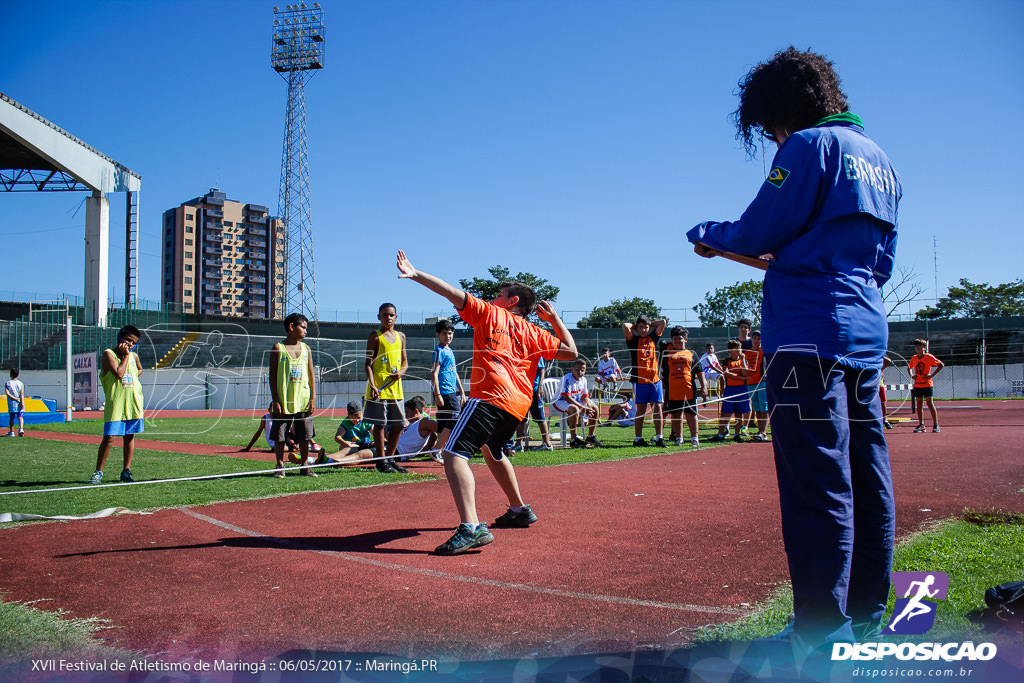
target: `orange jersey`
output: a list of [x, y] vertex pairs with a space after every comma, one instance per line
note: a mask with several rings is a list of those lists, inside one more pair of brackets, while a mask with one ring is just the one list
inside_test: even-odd
[[914, 384], [915, 388], [925, 388], [934, 386], [934, 382], [929, 376], [933, 368], [939, 366], [940, 362], [936, 357], [929, 353], [925, 353], [923, 357], [919, 357], [915, 354], [909, 361], [909, 366], [910, 372], [914, 378]]
[[647, 336], [641, 337], [634, 333], [631, 339], [626, 340], [626, 346], [631, 351], [632, 368], [630, 380], [634, 383], [647, 384], [654, 384], [660, 381], [657, 353], [657, 344], [661, 335], [655, 335], [653, 331]]
[[741, 353], [745, 357], [749, 370], [749, 374], [747, 378], [747, 384], [754, 385], [760, 383], [763, 377], [763, 361], [764, 355], [761, 349], [756, 350], [748, 349]]
[[540, 358], [551, 360], [557, 354], [560, 344], [558, 338], [517, 315], [467, 294], [465, 307], [459, 313], [463, 320], [474, 328], [473, 349], [473, 363], [470, 396], [491, 404], [521, 419], [526, 416], [533, 399], [533, 382]]
[[[747, 368], [746, 361], [742, 354], [738, 359], [727, 358], [723, 363], [723, 366], [726, 370], [737, 371]], [[747, 379], [744, 377], [737, 379], [732, 378], [726, 375], [726, 386], [743, 386], [747, 384]]]
[[700, 364], [696, 360], [693, 352], [688, 349], [678, 349], [670, 344], [662, 351], [662, 367], [665, 385], [665, 399], [674, 401], [694, 399], [693, 378], [693, 372], [701, 372]]

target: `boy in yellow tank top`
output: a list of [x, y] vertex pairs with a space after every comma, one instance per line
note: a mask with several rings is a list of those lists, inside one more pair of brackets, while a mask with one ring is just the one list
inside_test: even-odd
[[120, 480], [127, 483], [134, 482], [130, 468], [134, 453], [134, 435], [144, 431], [143, 394], [139, 380], [142, 370], [138, 357], [134, 352], [142, 333], [135, 326], [127, 325], [119, 330], [116, 349], [105, 349], [101, 358], [100, 380], [105, 394], [103, 437], [99, 446], [96, 468], [88, 483], [99, 484], [103, 477], [103, 469], [111, 448], [114, 437], [121, 436], [123, 449], [123, 469], [120, 475]]
[[[284, 341], [275, 345], [270, 355], [270, 368], [269, 379], [272, 402], [272, 420], [270, 437], [275, 443], [274, 449], [277, 469], [273, 476], [277, 478], [284, 478], [284, 452], [289, 430], [298, 447], [301, 464], [308, 464], [309, 446], [315, 435], [312, 413], [316, 404], [316, 392], [312, 356], [308, 346], [302, 342], [307, 333], [308, 320], [303, 314], [293, 313], [285, 317], [284, 324], [287, 335]], [[301, 470], [302, 474], [313, 477], [318, 476], [304, 465]]]
[[[403, 403], [404, 397], [402, 379], [408, 368], [405, 335], [393, 329], [397, 318], [397, 309], [393, 303], [384, 303], [379, 307], [378, 318], [381, 327], [369, 335], [366, 349], [365, 370], [368, 381], [365, 396], [364, 420], [373, 427], [374, 445], [378, 459], [375, 464], [377, 470], [384, 473], [408, 472], [407, 468], [400, 465], [393, 459], [401, 433], [406, 425]], [[387, 431], [386, 444], [384, 437], [385, 427]]]

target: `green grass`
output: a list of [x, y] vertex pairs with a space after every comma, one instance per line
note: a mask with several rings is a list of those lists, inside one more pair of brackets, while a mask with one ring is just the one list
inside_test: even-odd
[[[901, 541], [894, 550], [894, 571], [942, 571], [950, 577], [947, 599], [938, 603], [935, 626], [926, 634], [908, 639], [947, 640], [961, 639], [966, 634], [979, 634], [982, 628], [970, 618], [973, 613], [985, 607], [983, 596], [986, 589], [1018, 577], [1024, 562], [1024, 517], [1018, 513], [966, 509], [962, 518], [945, 520], [926, 532], [919, 533]], [[779, 587], [749, 616], [732, 623], [700, 628], [695, 635], [695, 642], [747, 640], [769, 636], [783, 629], [793, 608], [791, 587], [787, 584]], [[884, 623], [890, 618], [895, 596], [890, 596]]]
[[[301, 492], [338, 489], [435, 478], [430, 475], [387, 475], [356, 468], [318, 468], [319, 478], [303, 477], [293, 473], [283, 479], [274, 479], [269, 474], [195, 481], [109, 487], [35, 494], [0, 495], [0, 512], [15, 512], [44, 515], [81, 515], [112, 507], [123, 507], [133, 510], [150, 510], [168, 507], [209, 504], [213, 502], [255, 499]], [[82, 486], [95, 468], [96, 446], [31, 439], [0, 439], [0, 454], [4, 467], [0, 480], [0, 493], [78, 486]], [[221, 456], [208, 456], [137, 449], [132, 466], [136, 481], [223, 474], [271, 469], [274, 461], [269, 454], [261, 454], [262, 460]], [[105, 468], [107, 477], [104, 482], [116, 483], [123, 457], [120, 448], [113, 448]]]

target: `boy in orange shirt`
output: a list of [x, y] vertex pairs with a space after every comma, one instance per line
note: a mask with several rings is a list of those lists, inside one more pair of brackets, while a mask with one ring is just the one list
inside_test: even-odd
[[735, 415], [736, 423], [734, 440], [738, 442], [745, 441], [741, 430], [747, 421], [750, 410], [750, 403], [747, 392], [747, 378], [749, 370], [742, 352], [740, 339], [732, 339], [727, 343], [730, 356], [723, 364], [725, 383], [725, 390], [720, 408], [719, 429], [718, 433], [711, 438], [711, 442], [725, 441], [729, 423]]
[[[397, 257], [399, 276], [419, 283], [450, 301], [465, 322], [474, 328], [471, 394], [444, 448], [444, 468], [460, 518], [460, 525], [449, 540], [435, 549], [436, 554], [455, 555], [491, 543], [494, 537], [476, 515], [475, 480], [468, 459], [481, 450], [487, 467], [509, 500], [509, 510], [495, 521], [494, 526], [528, 527], [538, 518], [522, 498], [513, 466], [501, 451], [531, 407], [534, 379], [539, 359], [574, 360], [578, 354], [573, 338], [548, 301], [537, 303], [533, 290], [522, 283], [502, 283], [495, 299], [489, 304], [432, 275], [416, 270], [401, 249]], [[555, 336], [524, 319], [536, 308], [540, 319], [552, 325]]]
[[923, 403], [926, 402], [933, 422], [933, 433], [941, 432], [937, 419], [937, 412], [933, 402], [934, 383], [933, 378], [945, 366], [938, 358], [927, 352], [928, 341], [924, 339], [918, 339], [914, 341], [916, 355], [912, 356], [908, 364], [908, 370], [914, 381], [914, 385], [911, 395], [919, 420], [918, 426], [914, 430], [915, 434], [926, 431], [923, 415]]

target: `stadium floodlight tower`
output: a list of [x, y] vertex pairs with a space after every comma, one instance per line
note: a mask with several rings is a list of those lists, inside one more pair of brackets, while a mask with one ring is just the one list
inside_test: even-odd
[[[285, 229], [284, 290], [282, 317], [292, 312], [302, 313], [312, 321], [317, 321], [317, 310], [312, 228], [310, 216], [309, 181], [305, 116], [305, 85], [318, 70], [323, 68], [325, 33], [322, 7], [314, 2], [311, 9], [304, 4], [288, 5], [283, 9], [273, 8], [274, 14], [271, 65], [288, 83], [288, 90], [279, 195], [279, 216]], [[274, 291], [275, 311], [280, 303], [279, 293]], [[277, 243], [271, 253], [277, 255]]]

